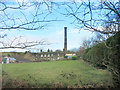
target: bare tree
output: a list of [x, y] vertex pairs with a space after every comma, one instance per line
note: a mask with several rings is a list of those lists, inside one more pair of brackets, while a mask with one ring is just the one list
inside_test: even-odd
[[81, 46], [80, 47], [76, 53], [78, 57], [82, 58], [85, 50], [85, 47]]
[[[21, 37], [16, 37], [12, 40], [8, 39], [11, 41], [7, 42], [9, 41], [6, 42], [1, 40], [0, 43], [0, 47], [1, 45], [0, 49], [4, 49], [13, 48], [18, 48], [23, 49], [35, 46], [40, 45], [47, 45], [51, 44], [43, 40], [39, 41], [30, 41], [24, 40], [26, 41], [20, 41], [22, 37], [20, 36]], [[24, 37], [23, 36], [23, 38], [24, 38]]]
[[75, 1], [77, 0], [72, 0], [72, 2], [62, 4], [66, 6], [65, 8], [67, 12], [67, 15], [66, 13], [63, 15], [70, 16], [72, 19], [73, 17], [73, 23], [80, 28], [83, 28], [87, 30], [99, 32], [105, 34], [114, 34], [119, 31], [120, 31], [120, 27], [119, 29], [120, 23], [120, 1], [118, 0], [98, 0], [97, 2], [93, 2], [90, 0], [83, 0], [79, 1], [81, 0]]
[[[7, 30], [11, 31], [14, 30], [21, 30], [19, 31], [26, 30], [39, 30], [44, 29], [47, 25], [49, 23], [58, 20], [54, 19], [54, 20], [49, 18], [49, 16], [51, 13], [52, 12], [54, 3], [48, 0], [17, 0], [0, 0], [0, 32], [3, 32]], [[3, 34], [4, 33], [0, 33], [0, 45], [1, 45], [0, 49], [13, 48], [20, 48], [24, 49], [25, 48], [34, 46], [38, 45], [42, 45], [46, 44], [45, 41], [30, 41], [20, 42], [15, 44], [13, 43], [17, 41], [16, 40], [20, 39], [20, 37], [16, 37], [12, 40], [9, 40], [12, 42], [7, 43], [3, 40], [6, 36], [7, 38], [7, 33]]]
[[92, 38], [91, 36], [90, 38], [83, 41], [82, 46], [83, 47], [86, 49], [86, 48], [90, 48], [100, 43], [105, 41], [107, 39], [104, 34], [96, 33], [95, 34]]
[[15, 1], [11, 2], [8, 0], [8, 2], [6, 1], [0, 1], [0, 7], [1, 5], [0, 12], [0, 17], [1, 15], [0, 21], [1, 25], [0, 26], [0, 30], [11, 30], [15, 29], [14, 30], [18, 29], [31, 30], [36, 30], [43, 29], [47, 22], [48, 23], [52, 21], [56, 21], [57, 20], [53, 20], [47, 19], [47, 17], [50, 13], [51, 15], [51, 13], [53, 2], [48, 2], [48, 0], [28, 0], [30, 1], [26, 0], [24, 2], [24, 0], [20, 2], [21, 1]]

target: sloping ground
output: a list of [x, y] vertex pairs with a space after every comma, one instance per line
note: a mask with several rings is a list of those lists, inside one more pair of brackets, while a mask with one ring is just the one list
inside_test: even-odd
[[111, 73], [106, 70], [98, 69], [96, 69], [88, 65], [88, 64], [81, 60], [77, 61], [69, 60], [65, 60], [67, 61], [51, 61], [47, 62], [31, 63], [12, 64], [3, 64], [2, 69], [3, 67], [3, 87], [40, 87], [78, 87], [76, 88], [83, 87], [112, 87], [112, 77]]
[[32, 62], [34, 58], [33, 55], [29, 54], [26, 54], [22, 52], [4, 52], [3, 51], [2, 56], [14, 57], [17, 61], [17, 62], [21, 62], [23, 63], [26, 62], [24, 63], [28, 62]]
[[20, 55], [16, 55], [13, 57], [17, 60], [15, 61], [22, 62], [32, 62], [32, 60], [31, 59], [23, 58], [25, 57]]

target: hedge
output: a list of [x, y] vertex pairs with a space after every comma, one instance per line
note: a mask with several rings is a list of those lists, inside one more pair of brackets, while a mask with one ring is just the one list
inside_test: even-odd
[[97, 44], [98, 45], [94, 46], [91, 48], [86, 49], [83, 55], [83, 60], [90, 63], [91, 64], [95, 67], [104, 69], [107, 68], [112, 72], [113, 76], [114, 83], [115, 87], [120, 87], [120, 32], [117, 33], [113, 36], [107, 39], [105, 42]]
[[77, 56], [72, 56], [72, 60], [77, 60]]
[[102, 68], [103, 69], [107, 67], [103, 64], [104, 58], [104, 52], [106, 48], [104, 44], [105, 43], [101, 43], [97, 45], [92, 47], [93, 48], [90, 48], [86, 49], [83, 55], [83, 59], [88, 62], [92, 64], [93, 64], [94, 67]]

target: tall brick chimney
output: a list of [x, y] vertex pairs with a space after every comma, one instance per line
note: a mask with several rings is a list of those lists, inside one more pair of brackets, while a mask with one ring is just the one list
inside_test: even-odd
[[64, 27], [64, 53], [68, 52], [67, 51], [67, 27]]

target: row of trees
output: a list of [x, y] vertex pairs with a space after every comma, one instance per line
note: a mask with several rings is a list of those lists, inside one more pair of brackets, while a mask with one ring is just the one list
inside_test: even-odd
[[94, 37], [89, 37], [89, 39], [84, 40], [82, 43], [82, 44], [77, 51], [77, 55], [81, 58], [83, 57], [83, 52], [84, 54], [85, 49], [90, 48], [91, 48], [96, 45], [103, 42], [107, 39], [106, 36], [106, 35], [98, 33], [96, 33], [92, 36]]

